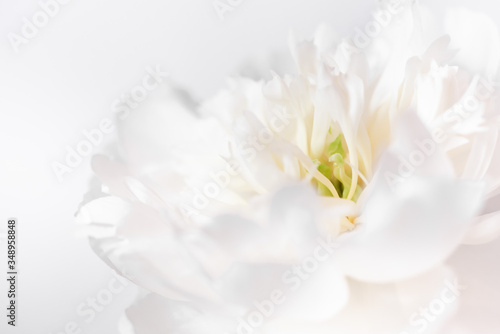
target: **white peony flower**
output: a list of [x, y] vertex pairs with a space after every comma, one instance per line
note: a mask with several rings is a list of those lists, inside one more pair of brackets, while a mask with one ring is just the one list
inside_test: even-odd
[[[463, 10], [452, 12], [443, 30], [451, 35], [432, 35], [428, 15], [411, 2], [404, 2], [376, 36], [367, 36], [361, 48], [354, 39], [338, 39], [323, 26], [312, 41], [292, 42], [292, 53], [299, 73], [260, 81], [238, 78], [230, 80], [230, 88], [195, 109], [171, 87], [156, 93], [119, 124], [120, 138], [118, 153], [111, 157], [95, 156], [92, 167], [103, 185], [99, 196], [82, 204], [77, 216], [98, 255], [112, 267], [145, 290], [120, 326], [124, 333], [288, 333], [385, 333], [436, 332], [452, 315], [462, 288], [451, 270], [443, 264], [461, 243], [485, 243], [500, 235], [500, 150], [497, 146], [500, 125], [496, 96], [500, 47], [497, 30], [485, 16]], [[432, 321], [416, 312], [440, 297], [446, 307]], [[462, 22], [474, 22], [465, 32]], [[383, 9], [395, 4], [382, 2]]]

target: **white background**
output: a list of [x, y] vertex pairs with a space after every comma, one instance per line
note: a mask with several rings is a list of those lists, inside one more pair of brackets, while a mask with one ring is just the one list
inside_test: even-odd
[[[288, 32], [293, 28], [299, 36], [310, 37], [319, 23], [326, 22], [336, 28], [340, 35], [352, 35], [354, 28], [363, 25], [376, 5], [375, 0], [244, 0], [233, 12], [227, 13], [225, 20], [220, 20], [212, 6], [212, 0], [72, 0], [60, 10], [39, 33], [15, 53], [6, 35], [11, 32], [20, 34], [23, 17], [31, 18], [40, 8], [36, 0], [0, 0], [0, 221], [3, 229], [8, 217], [19, 218], [20, 250], [19, 327], [13, 329], [6, 326], [5, 310], [0, 312], [0, 333], [47, 334], [63, 333], [65, 324], [74, 321], [82, 327], [84, 333], [115, 334], [117, 319], [135, 294], [131, 285], [121, 293], [89, 324], [75, 313], [78, 305], [105, 288], [112, 277], [111, 271], [91, 250], [86, 240], [75, 236], [74, 214], [87, 188], [90, 175], [89, 157], [60, 183], [51, 169], [51, 163], [64, 160], [67, 145], [73, 147], [83, 138], [82, 131], [97, 127], [101, 119], [112, 116], [111, 105], [114, 100], [142, 81], [146, 66], [160, 65], [169, 72], [172, 80], [190, 90], [197, 99], [204, 99], [224, 87], [224, 77], [237, 73], [246, 65], [270, 56], [269, 66], [281, 66], [271, 58], [287, 51]], [[499, 280], [498, 257], [500, 246], [499, 242], [477, 248], [464, 247], [454, 261], [473, 269], [461, 271], [465, 281], [474, 282], [474, 273], [484, 272], [492, 285]], [[486, 333], [494, 327], [500, 328], [500, 324], [491, 307], [496, 306], [498, 311], [499, 292], [477, 283], [465, 292], [478, 300], [478, 315], [461, 314], [463, 326], [472, 326], [472, 319], [480, 318], [483, 323], [477, 332]], [[438, 0], [428, 4], [436, 11], [460, 3], [489, 14], [498, 22], [500, 15], [498, 2], [485, 0], [455, 1]], [[4, 310], [6, 285], [3, 278], [0, 287], [0, 306]], [[1, 269], [5, 264], [5, 248], [2, 244]]]

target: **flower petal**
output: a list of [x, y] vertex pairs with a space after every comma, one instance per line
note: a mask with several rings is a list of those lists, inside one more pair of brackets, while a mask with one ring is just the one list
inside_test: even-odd
[[181, 239], [175, 232], [173, 227], [156, 211], [141, 203], [130, 203], [115, 197], [104, 197], [93, 201], [82, 207], [77, 217], [78, 221], [90, 227], [87, 232], [91, 238], [91, 244], [95, 251], [100, 257], [123, 275], [142, 287], [168, 297], [179, 299], [195, 296], [203, 299], [218, 300], [218, 296], [214, 292], [211, 286], [211, 281], [197, 261], [190, 253]]
[[155, 294], [150, 293], [137, 299], [131, 307], [126, 310], [126, 326], [129, 328], [121, 330], [121, 334], [162, 334], [166, 333], [193, 334], [231, 333], [236, 326], [236, 322], [232, 318], [222, 316], [206, 308], [197, 307], [190, 303], [171, 300]]

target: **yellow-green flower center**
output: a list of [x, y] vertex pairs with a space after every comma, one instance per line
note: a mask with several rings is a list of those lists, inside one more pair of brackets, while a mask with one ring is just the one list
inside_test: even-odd
[[[360, 184], [361, 179], [353, 182], [352, 173], [352, 168], [346, 160], [346, 153], [343, 147], [342, 135], [339, 135], [334, 141], [329, 144], [325, 153], [321, 159], [315, 159], [314, 162], [319, 172], [326, 177], [333, 187], [336, 193], [332, 193], [332, 187], [324, 180], [317, 180], [313, 181], [317, 184], [318, 191], [321, 195], [339, 197], [356, 201], [359, 197], [363, 189]], [[355, 187], [354, 192], [351, 191], [352, 187]]]

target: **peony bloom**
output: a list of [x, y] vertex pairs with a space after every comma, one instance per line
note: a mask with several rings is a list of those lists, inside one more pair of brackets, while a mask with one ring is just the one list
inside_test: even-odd
[[[274, 74], [269, 82], [239, 78], [231, 79], [230, 88], [197, 107], [170, 86], [154, 93], [143, 105], [119, 122], [119, 144], [113, 155], [95, 157], [92, 162], [98, 181], [76, 215], [95, 251], [106, 263], [144, 289], [120, 326], [123, 333], [262, 333], [266, 334], [321, 333], [434, 333], [452, 316], [463, 288], [445, 261], [461, 243], [485, 243], [500, 235], [500, 150], [497, 146], [500, 123], [495, 92], [500, 56], [498, 33], [488, 18], [462, 10], [454, 11], [441, 30], [449, 34], [433, 34], [431, 17], [413, 2], [381, 2], [388, 23], [371, 35], [359, 29], [353, 39], [339, 39], [327, 27], [321, 27], [312, 41], [290, 42], [298, 74], [281, 76]], [[439, 316], [426, 317], [418, 310], [442, 298]], [[475, 22], [463, 30], [462, 22]]]

